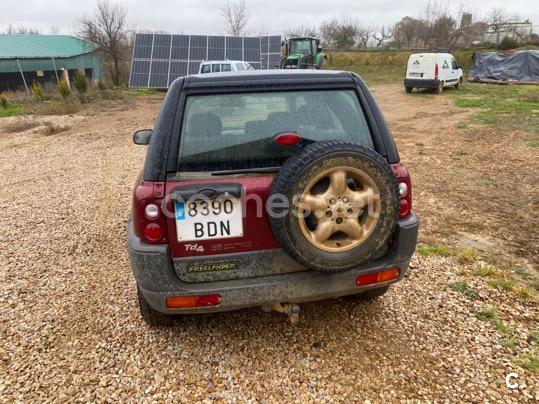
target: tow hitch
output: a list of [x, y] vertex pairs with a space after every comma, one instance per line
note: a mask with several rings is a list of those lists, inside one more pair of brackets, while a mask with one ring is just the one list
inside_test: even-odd
[[286, 303], [272, 303], [274, 304], [262, 306], [262, 310], [266, 312], [275, 311], [281, 313], [286, 314], [292, 324], [296, 324], [299, 320], [300, 307], [296, 304]]

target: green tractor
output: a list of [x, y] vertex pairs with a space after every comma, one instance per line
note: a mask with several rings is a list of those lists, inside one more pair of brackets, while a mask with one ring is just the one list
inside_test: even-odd
[[311, 37], [294, 37], [283, 42], [283, 48], [284, 54], [281, 60], [281, 69], [323, 69], [327, 63], [327, 56], [322, 51], [319, 39]]

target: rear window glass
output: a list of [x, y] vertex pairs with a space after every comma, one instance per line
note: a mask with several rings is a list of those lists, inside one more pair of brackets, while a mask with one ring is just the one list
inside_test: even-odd
[[325, 91], [307, 91], [229, 94], [223, 95], [196, 95], [187, 97], [180, 141], [179, 160], [179, 171], [197, 171], [220, 170], [278, 166], [287, 158], [300, 150], [300, 146], [278, 146], [274, 140], [275, 135], [284, 132], [297, 132], [306, 142], [336, 139], [348, 140], [373, 148], [369, 128], [355, 92], [351, 90], [329, 90]]
[[235, 65], [237, 70], [240, 71], [246, 70], [245, 69], [245, 67], [243, 63], [236, 63]]

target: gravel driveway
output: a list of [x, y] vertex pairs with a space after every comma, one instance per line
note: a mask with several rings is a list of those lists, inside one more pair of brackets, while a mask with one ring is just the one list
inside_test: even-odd
[[[449, 286], [463, 277], [455, 258], [414, 256], [409, 276], [382, 298], [368, 304], [343, 299], [302, 305], [301, 322], [293, 327], [284, 316], [255, 309], [181, 319], [172, 330], [150, 330], [139, 317], [125, 242], [125, 228], [133, 185], [146, 149], [131, 144], [133, 129], [151, 126], [161, 101], [147, 97], [110, 109], [69, 117], [40, 118], [71, 126], [69, 130], [45, 137], [38, 127], [18, 133], [7, 133], [7, 128], [16, 118], [0, 118], [0, 208], [3, 214], [0, 232], [0, 396], [3, 401], [84, 400], [110, 401], [119, 399], [192, 401], [205, 399], [231, 401], [342, 401], [346, 399], [393, 401], [400, 399], [533, 401], [539, 399], [539, 375], [519, 366], [520, 361], [537, 348], [528, 335], [539, 328], [539, 310], [534, 303], [489, 287], [481, 278], [468, 280], [478, 295], [473, 299]], [[492, 321], [481, 321], [475, 314], [486, 307], [495, 308], [498, 317], [509, 327], [517, 345], [512, 349]], [[505, 385], [505, 375], [516, 371], [520, 387], [512, 390]], [[417, 198], [415, 204], [432, 203], [431, 195]], [[389, 116], [392, 125], [402, 118]]]

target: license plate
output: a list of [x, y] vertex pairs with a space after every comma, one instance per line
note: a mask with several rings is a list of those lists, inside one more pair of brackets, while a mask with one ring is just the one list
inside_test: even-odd
[[200, 200], [185, 202], [175, 201], [176, 223], [176, 228], [179, 241], [205, 240], [212, 239], [239, 237], [243, 236], [242, 203], [240, 198], [222, 198], [211, 200]]
[[408, 74], [412, 77], [422, 77], [422, 73], [418, 73], [412, 72]]

